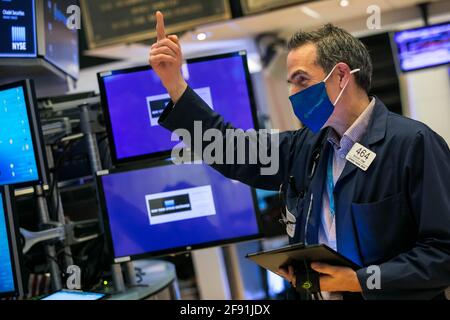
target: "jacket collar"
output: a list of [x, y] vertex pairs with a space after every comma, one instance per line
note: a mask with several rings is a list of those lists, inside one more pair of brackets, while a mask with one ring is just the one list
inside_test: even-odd
[[[379, 98], [375, 97], [376, 101], [374, 108], [367, 130], [362, 139], [359, 143], [367, 147], [371, 146], [383, 140], [386, 134], [387, 120], [388, 115], [389, 111], [384, 104]], [[335, 189], [339, 183], [358, 168], [351, 163], [347, 161], [345, 165], [344, 169], [336, 184]]]
[[362, 144], [366, 143], [368, 145], [372, 145], [380, 141], [384, 138], [386, 134], [387, 120], [389, 111], [382, 101], [377, 97], [375, 97], [376, 101], [372, 116], [369, 123], [367, 131], [362, 140]]

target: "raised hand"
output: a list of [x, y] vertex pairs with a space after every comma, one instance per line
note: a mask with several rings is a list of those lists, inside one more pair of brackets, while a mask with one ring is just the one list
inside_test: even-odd
[[181, 68], [183, 60], [182, 53], [178, 37], [175, 35], [170, 35], [166, 36], [164, 24], [164, 18], [162, 13], [159, 10], [156, 14], [157, 25], [156, 23], [157, 42], [152, 45], [149, 60], [149, 62], [153, 69], [159, 77], [170, 95], [173, 102], [176, 103], [184, 92], [187, 86], [181, 72]]

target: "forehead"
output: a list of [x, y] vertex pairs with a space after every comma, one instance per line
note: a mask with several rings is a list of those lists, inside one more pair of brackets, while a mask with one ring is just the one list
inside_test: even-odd
[[292, 73], [298, 69], [301, 69], [307, 72], [314, 71], [312, 70], [320, 67], [316, 64], [317, 58], [317, 53], [316, 46], [311, 43], [307, 43], [297, 48], [292, 50], [288, 53], [287, 60], [287, 65], [288, 73]]

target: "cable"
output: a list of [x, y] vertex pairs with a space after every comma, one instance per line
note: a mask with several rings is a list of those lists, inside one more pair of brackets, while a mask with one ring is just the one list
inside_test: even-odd
[[111, 157], [109, 149], [109, 141], [105, 139], [109, 136], [108, 135], [107, 132], [104, 136], [98, 139], [99, 149], [100, 151], [101, 149], [100, 156], [103, 169], [104, 168], [110, 168], [111, 166]]
[[49, 195], [51, 207], [51, 211], [54, 217], [58, 217], [58, 212], [60, 203], [59, 198], [56, 202], [56, 209], [53, 202], [53, 198], [55, 190], [58, 186], [57, 185], [58, 175], [58, 171], [63, 161], [67, 155], [69, 150], [74, 146], [80, 142], [81, 140], [77, 139], [79, 140], [71, 140], [65, 145], [61, 154], [57, 161], [56, 161], [54, 166], [52, 170], [53, 172], [52, 181]]

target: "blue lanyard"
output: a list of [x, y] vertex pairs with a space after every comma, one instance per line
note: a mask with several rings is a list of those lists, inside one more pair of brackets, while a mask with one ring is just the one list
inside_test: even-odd
[[334, 219], [335, 213], [334, 193], [333, 195], [334, 188], [333, 169], [333, 150], [331, 150], [329, 154], [329, 157], [327, 167], [327, 191], [329, 199], [330, 214]]

